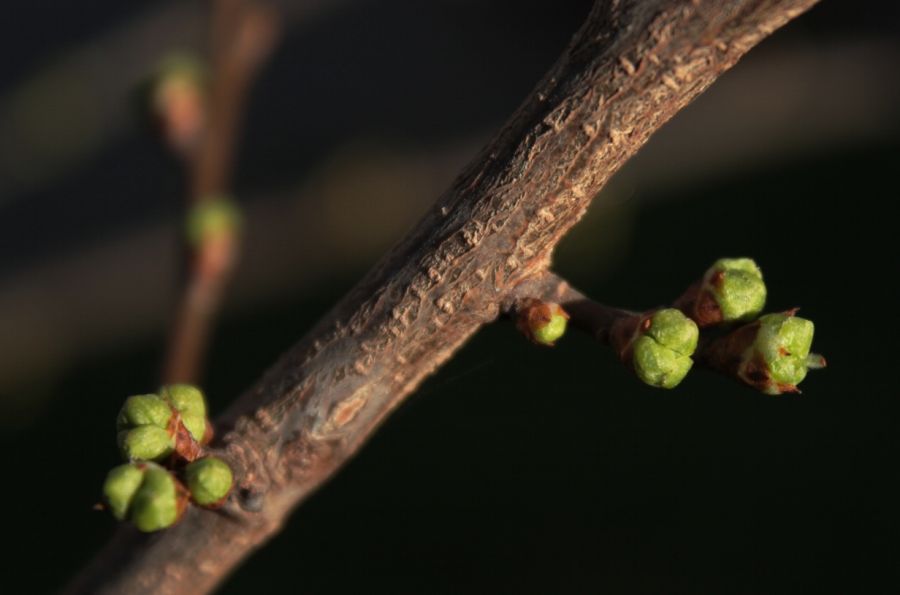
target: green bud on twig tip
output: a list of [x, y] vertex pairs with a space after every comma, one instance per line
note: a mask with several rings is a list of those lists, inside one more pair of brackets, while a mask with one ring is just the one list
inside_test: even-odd
[[815, 327], [811, 321], [795, 316], [797, 309], [779, 313], [767, 314], [726, 334], [711, 341], [704, 349], [704, 362], [711, 367], [731, 376], [760, 391], [772, 395], [800, 392], [797, 385], [804, 380], [809, 370], [826, 367], [825, 357], [810, 352]]
[[228, 495], [233, 485], [233, 474], [227, 463], [217, 457], [206, 457], [189, 464], [185, 470], [185, 477], [192, 499], [201, 506], [212, 507], [220, 505]]
[[114, 468], [108, 474], [103, 487], [104, 499], [114, 517], [119, 520], [130, 519], [139, 530], [149, 532], [165, 528], [177, 522], [187, 505], [187, 494], [185, 489], [169, 471], [153, 463], [128, 463]]
[[806, 377], [808, 369], [808, 360], [815, 327], [811, 321], [794, 316], [795, 310], [783, 313], [769, 314], [759, 318], [759, 329], [752, 347], [753, 353], [750, 360], [745, 362], [743, 373], [749, 377], [754, 371], [757, 375], [761, 367], [767, 377], [767, 384], [763, 390], [769, 394], [779, 394], [787, 392], [798, 392], [797, 385]]

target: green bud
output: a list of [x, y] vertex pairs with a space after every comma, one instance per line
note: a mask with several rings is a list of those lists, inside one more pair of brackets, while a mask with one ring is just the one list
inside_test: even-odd
[[202, 506], [213, 506], [218, 504], [226, 498], [233, 485], [233, 475], [229, 465], [219, 458], [207, 457], [189, 464], [185, 470], [185, 477], [191, 496], [196, 503]]
[[120, 411], [117, 420], [117, 430], [122, 430], [139, 426], [150, 425], [166, 429], [172, 416], [172, 409], [165, 400], [154, 394], [129, 396]]
[[167, 470], [155, 465], [148, 465], [144, 472], [143, 481], [131, 500], [130, 513], [130, 519], [139, 530], [146, 532], [153, 532], [173, 525], [178, 519], [183, 509], [182, 496], [175, 479]]
[[549, 322], [543, 326], [534, 330], [534, 339], [539, 343], [547, 345], [553, 345], [565, 332], [567, 324], [567, 318], [560, 314], [554, 314]]
[[691, 356], [696, 349], [699, 336], [697, 325], [678, 310], [674, 309], [662, 309], [653, 314], [643, 325], [640, 335], [633, 340], [631, 357], [636, 375], [644, 382], [650, 385], [663, 388], [673, 388], [681, 382], [693, 365]]
[[196, 414], [186, 413], [181, 416], [181, 420], [185, 427], [197, 443], [204, 443], [205, 435], [207, 428], [207, 421], [205, 416]]
[[240, 227], [241, 217], [239, 208], [236, 202], [229, 197], [221, 197], [217, 196], [198, 201], [188, 213], [187, 224], [187, 233], [189, 241], [196, 247], [209, 238], [235, 233]]
[[114, 517], [120, 520], [130, 519], [140, 531], [150, 532], [173, 525], [179, 519], [187, 504], [187, 495], [185, 489], [169, 471], [153, 463], [129, 463], [115, 468], [109, 472], [103, 488], [105, 499]]
[[201, 390], [194, 386], [186, 384], [176, 384], [163, 387], [160, 392], [167, 401], [180, 413], [181, 421], [196, 442], [203, 443], [207, 430], [207, 411], [204, 396]]
[[111, 512], [116, 519], [125, 520], [132, 500], [143, 480], [144, 472], [137, 464], [129, 463], [114, 467], [108, 474], [103, 487], [104, 498], [108, 505]]
[[564, 310], [557, 304], [547, 304], [546, 308], [548, 311], [542, 320], [532, 320], [531, 332], [533, 340], [540, 344], [551, 346], [565, 333], [567, 325], [568, 316]]
[[762, 316], [759, 320], [760, 327], [754, 342], [754, 348], [768, 366], [769, 380], [776, 385], [767, 390], [772, 395], [790, 391], [787, 387], [795, 388], [806, 376], [808, 369], [808, 360], [814, 332], [814, 324], [810, 321], [790, 314], [778, 313]]
[[128, 430], [120, 431], [118, 435], [119, 446], [124, 458], [133, 461], [159, 461], [170, 455], [173, 451], [175, 445], [174, 438], [165, 429], [150, 425], [145, 425]]
[[186, 384], [175, 384], [162, 387], [160, 393], [164, 399], [168, 401], [172, 406], [182, 414], [194, 414], [206, 416], [206, 407], [204, 395], [200, 389], [194, 386]]
[[650, 337], [663, 346], [680, 354], [690, 356], [696, 350], [699, 336], [697, 325], [678, 310], [671, 308], [658, 310], [651, 318], [649, 328], [644, 330], [644, 334]]
[[552, 346], [565, 332], [569, 316], [560, 305], [535, 299], [528, 299], [517, 305], [516, 325], [521, 332], [533, 342], [541, 345]]
[[729, 259], [724, 258], [719, 260], [710, 268], [705, 277], [710, 288], [712, 294], [721, 311], [724, 322], [752, 319], [761, 312], [765, 304], [767, 291], [760, 269], [752, 259], [746, 258]]
[[752, 319], [761, 312], [766, 300], [766, 288], [760, 269], [751, 258], [724, 258], [718, 260], [706, 271], [701, 279], [693, 284], [675, 301], [674, 306], [694, 320], [700, 328], [742, 320]]

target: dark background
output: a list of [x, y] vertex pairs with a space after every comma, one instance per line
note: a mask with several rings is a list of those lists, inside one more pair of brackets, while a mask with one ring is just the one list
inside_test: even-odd
[[[900, 44], [895, 3], [826, 1], [759, 47], [670, 125], [614, 180], [558, 252], [558, 270], [600, 301], [642, 309], [671, 300], [718, 256], [753, 256], [765, 270], [772, 311], [797, 306], [816, 323], [815, 349], [828, 357], [829, 369], [810, 375], [800, 396], [766, 397], [700, 369], [671, 393], [640, 386], [602, 346], [572, 332], [552, 351], [529, 345], [504, 321], [484, 329], [397, 412], [342, 472], [300, 508], [280, 535], [236, 572], [222, 593], [898, 593], [897, 432], [900, 410], [896, 385], [896, 178], [900, 156]], [[167, 316], [174, 302], [182, 180], [176, 167], [133, 115], [130, 89], [168, 49], [203, 44], [190, 25], [204, 7], [192, 2], [132, 2], [14, 3], [0, 25], [0, 374], [0, 438], [4, 452], [5, 593], [57, 590], [101, 545], [115, 527], [108, 515], [90, 511], [106, 472], [116, 461], [112, 422], [123, 397], [156, 387]], [[237, 194], [247, 207], [245, 253], [210, 355], [206, 385], [213, 410], [221, 410], [318, 319], [441, 192], [549, 67], [588, 10], [589, 2], [345, 0], [286, 22], [285, 38], [255, 89], [236, 173]]]

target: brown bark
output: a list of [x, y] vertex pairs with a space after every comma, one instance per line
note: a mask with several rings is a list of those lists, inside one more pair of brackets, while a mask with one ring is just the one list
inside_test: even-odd
[[219, 420], [217, 451], [235, 467], [239, 486], [229, 503], [216, 513], [191, 509], [180, 525], [148, 538], [124, 529], [72, 586], [69, 592], [116, 593], [201, 593], [211, 590], [244, 558], [280, 529], [288, 512], [346, 462], [393, 409], [484, 324], [495, 319], [517, 285], [547, 269], [555, 243], [576, 223], [603, 184], [661, 126], [764, 37], [814, 4], [815, 0], [600, 0], [561, 58], [496, 137], [437, 202], [412, 233], [397, 245], [326, 318], [289, 352]]

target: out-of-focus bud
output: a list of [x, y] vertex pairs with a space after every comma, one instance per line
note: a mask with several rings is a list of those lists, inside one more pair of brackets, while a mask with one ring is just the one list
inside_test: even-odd
[[178, 53], [166, 57], [161, 63], [150, 85], [150, 106], [156, 119], [159, 123], [166, 142], [176, 153], [187, 155], [196, 147], [206, 124], [207, 78], [205, 67], [199, 59], [192, 55], [184, 53]]
[[186, 233], [192, 245], [198, 246], [224, 236], [232, 237], [240, 230], [241, 216], [239, 207], [235, 200], [228, 196], [209, 196], [197, 201], [188, 212]]
[[751, 258], [723, 258], [715, 262], [707, 271], [701, 280], [695, 283], [675, 302], [675, 306], [696, 322], [701, 328], [717, 324], [751, 319], [761, 312], [766, 300], [766, 288], [760, 269]]

